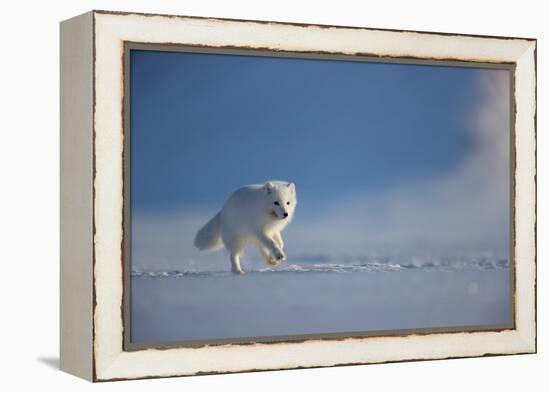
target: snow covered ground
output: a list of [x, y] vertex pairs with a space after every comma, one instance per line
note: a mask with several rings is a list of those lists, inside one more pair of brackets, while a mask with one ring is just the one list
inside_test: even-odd
[[136, 271], [132, 272], [132, 343], [168, 343], [176, 341], [247, 337], [313, 334], [489, 325], [509, 325], [512, 319], [510, 301], [510, 271], [508, 262], [503, 259], [479, 258], [447, 258], [416, 260], [401, 263], [386, 259], [374, 261], [351, 260], [335, 262], [321, 258], [315, 260], [287, 263], [273, 269], [258, 264], [249, 268], [245, 275], [233, 275], [228, 270]]

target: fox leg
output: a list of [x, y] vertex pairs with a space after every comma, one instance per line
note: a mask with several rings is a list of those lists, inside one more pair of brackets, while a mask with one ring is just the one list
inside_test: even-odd
[[286, 256], [283, 251], [280, 247], [273, 239], [266, 235], [262, 234], [257, 238], [260, 244], [260, 248], [264, 248], [276, 261], [280, 262], [285, 260]]
[[232, 266], [232, 272], [235, 273], [241, 274], [245, 272], [241, 269], [240, 262], [240, 253], [234, 253], [232, 252], [230, 256], [230, 258]]
[[282, 238], [280, 232], [275, 232], [273, 236], [273, 239], [282, 250], [284, 247], [284, 243]]
[[279, 261], [275, 259], [275, 257], [265, 248], [261, 245], [258, 245], [258, 248], [264, 259], [269, 265], [276, 266], [279, 264]]
[[242, 238], [238, 236], [234, 236], [230, 231], [226, 231], [222, 226], [221, 234], [222, 240], [226, 248], [230, 255], [230, 260], [233, 273], [237, 273], [241, 274], [244, 273], [240, 265], [240, 258], [243, 250], [246, 245]]
[[[281, 262], [281, 259], [276, 259], [274, 255], [269, 252], [267, 248], [266, 248], [261, 244], [259, 244], [258, 247], [260, 251], [260, 252], [265, 260], [269, 265], [276, 266]], [[279, 232], [277, 232], [273, 234], [272, 238], [276, 245], [282, 250], [284, 245], [283, 241]]]

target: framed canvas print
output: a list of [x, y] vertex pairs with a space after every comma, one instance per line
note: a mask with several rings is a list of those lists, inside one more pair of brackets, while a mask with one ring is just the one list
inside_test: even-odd
[[513, 354], [536, 353], [536, 39], [496, 37], [162, 15], [93, 11], [61, 23], [61, 369], [89, 380], [97, 381]]

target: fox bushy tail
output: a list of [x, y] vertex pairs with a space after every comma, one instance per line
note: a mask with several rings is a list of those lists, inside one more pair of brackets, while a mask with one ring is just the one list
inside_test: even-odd
[[200, 229], [195, 238], [194, 243], [197, 248], [202, 251], [207, 250], [213, 250], [221, 248], [223, 246], [223, 242], [221, 236], [221, 220], [220, 213], [218, 213], [205, 225]]

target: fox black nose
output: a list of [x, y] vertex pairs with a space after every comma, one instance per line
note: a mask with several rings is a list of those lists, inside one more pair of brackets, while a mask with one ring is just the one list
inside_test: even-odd
[[285, 218], [288, 217], [288, 213], [285, 212], [284, 215]]

